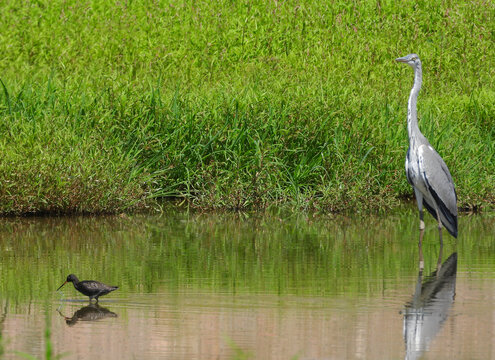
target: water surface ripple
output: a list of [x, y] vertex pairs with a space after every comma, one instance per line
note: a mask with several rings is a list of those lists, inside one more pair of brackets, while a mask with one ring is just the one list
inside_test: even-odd
[[[460, 217], [458, 242], [445, 235], [441, 260], [435, 221], [428, 218], [423, 247], [424, 269], [419, 269], [418, 234], [416, 212], [411, 206], [386, 216], [359, 217], [296, 215], [197, 214], [184, 211], [153, 215], [98, 217], [0, 219], [0, 358], [15, 359], [29, 355], [43, 359], [49, 342], [55, 354], [63, 354], [63, 359], [350, 359], [410, 359], [495, 358], [493, 349], [495, 302], [495, 218], [492, 214]], [[89, 304], [88, 299], [68, 284], [59, 291], [55, 291], [70, 272], [82, 279], [93, 279], [120, 286], [118, 290], [100, 298], [99, 304]]]

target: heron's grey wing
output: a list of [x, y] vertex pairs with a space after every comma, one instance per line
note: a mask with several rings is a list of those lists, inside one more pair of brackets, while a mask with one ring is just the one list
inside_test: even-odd
[[[429, 191], [439, 206], [439, 210], [447, 222], [453, 226], [448, 230], [457, 233], [457, 198], [454, 184], [448, 167], [438, 153], [429, 145], [422, 144], [418, 150], [421, 174], [427, 186]], [[445, 226], [448, 226], [443, 222]]]
[[429, 189], [434, 191], [447, 208], [453, 215], [457, 216], [457, 208], [456, 204], [457, 198], [453, 181], [447, 166], [440, 156], [431, 146], [425, 145], [421, 145], [419, 149], [419, 157], [421, 169], [421, 172]]
[[414, 186], [413, 181], [410, 174], [410, 146], [407, 151], [405, 162], [405, 167], [406, 177], [408, 181], [408, 183], [412, 186]]

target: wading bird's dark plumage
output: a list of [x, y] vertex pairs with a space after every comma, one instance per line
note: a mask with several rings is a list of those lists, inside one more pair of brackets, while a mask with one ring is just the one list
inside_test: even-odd
[[410, 65], [414, 71], [414, 84], [410, 93], [408, 104], [408, 115], [407, 119], [409, 142], [409, 147], [406, 158], [405, 165], [408, 182], [413, 186], [419, 211], [420, 223], [420, 231], [424, 230], [423, 211], [423, 205], [438, 221], [440, 241], [442, 241], [441, 226], [445, 226], [449, 233], [456, 238], [458, 233], [457, 208], [457, 196], [452, 178], [446, 164], [419, 129], [417, 117], [417, 99], [422, 83], [422, 70], [420, 58], [415, 54], [411, 54], [395, 60]]
[[76, 290], [85, 295], [89, 297], [90, 303], [93, 298], [95, 298], [97, 303], [99, 297], [107, 294], [119, 288], [116, 286], [110, 286], [97, 281], [91, 280], [78, 281], [78, 278], [73, 274], [68, 275], [66, 280], [57, 290], [57, 291], [61, 288], [68, 282], [72, 282]]

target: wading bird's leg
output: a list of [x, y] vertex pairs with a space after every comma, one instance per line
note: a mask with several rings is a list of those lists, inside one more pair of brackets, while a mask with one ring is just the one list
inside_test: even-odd
[[436, 208], [436, 212], [438, 221], [438, 226], [439, 234], [440, 244], [442, 248], [443, 246], [442, 229], [442, 225], [438, 208]]
[[423, 218], [423, 195], [415, 186], [414, 188], [415, 196], [417, 201], [418, 211], [419, 209], [420, 226], [420, 230], [424, 230], [425, 228], [425, 226]]
[[419, 210], [420, 226], [420, 231], [424, 231], [425, 227], [425, 224], [423, 218], [423, 210], [421, 210], [423, 209]]
[[419, 268], [420, 272], [422, 272], [424, 268], [424, 261], [422, 249], [422, 242], [424, 233], [424, 229], [421, 229], [420, 232], [419, 240], [418, 244], [419, 252]]
[[419, 225], [420, 233], [418, 245], [419, 249], [419, 264], [420, 270], [421, 272], [424, 268], [424, 262], [422, 248], [422, 243], [424, 232], [425, 226], [423, 218], [423, 196], [421, 192], [415, 187], [414, 186], [414, 190], [418, 208], [419, 212], [420, 226]]
[[439, 256], [437, 264], [437, 274], [438, 274], [441, 268], [442, 255], [443, 249], [442, 227], [442, 225], [438, 208], [436, 208], [436, 212], [438, 221], [439, 237], [440, 241], [440, 245]]
[[439, 255], [437, 263], [437, 272], [436, 270], [437, 277], [440, 273], [440, 272], [442, 265], [442, 258], [443, 248], [443, 244], [440, 245]]

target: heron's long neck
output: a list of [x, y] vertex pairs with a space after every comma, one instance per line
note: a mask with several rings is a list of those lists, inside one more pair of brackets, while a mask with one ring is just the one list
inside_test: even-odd
[[417, 100], [419, 92], [421, 88], [422, 80], [422, 71], [420, 63], [414, 70], [414, 84], [411, 90], [408, 103], [408, 118], [407, 120], [409, 140], [411, 142], [417, 134], [421, 134], [418, 126], [417, 113]]

